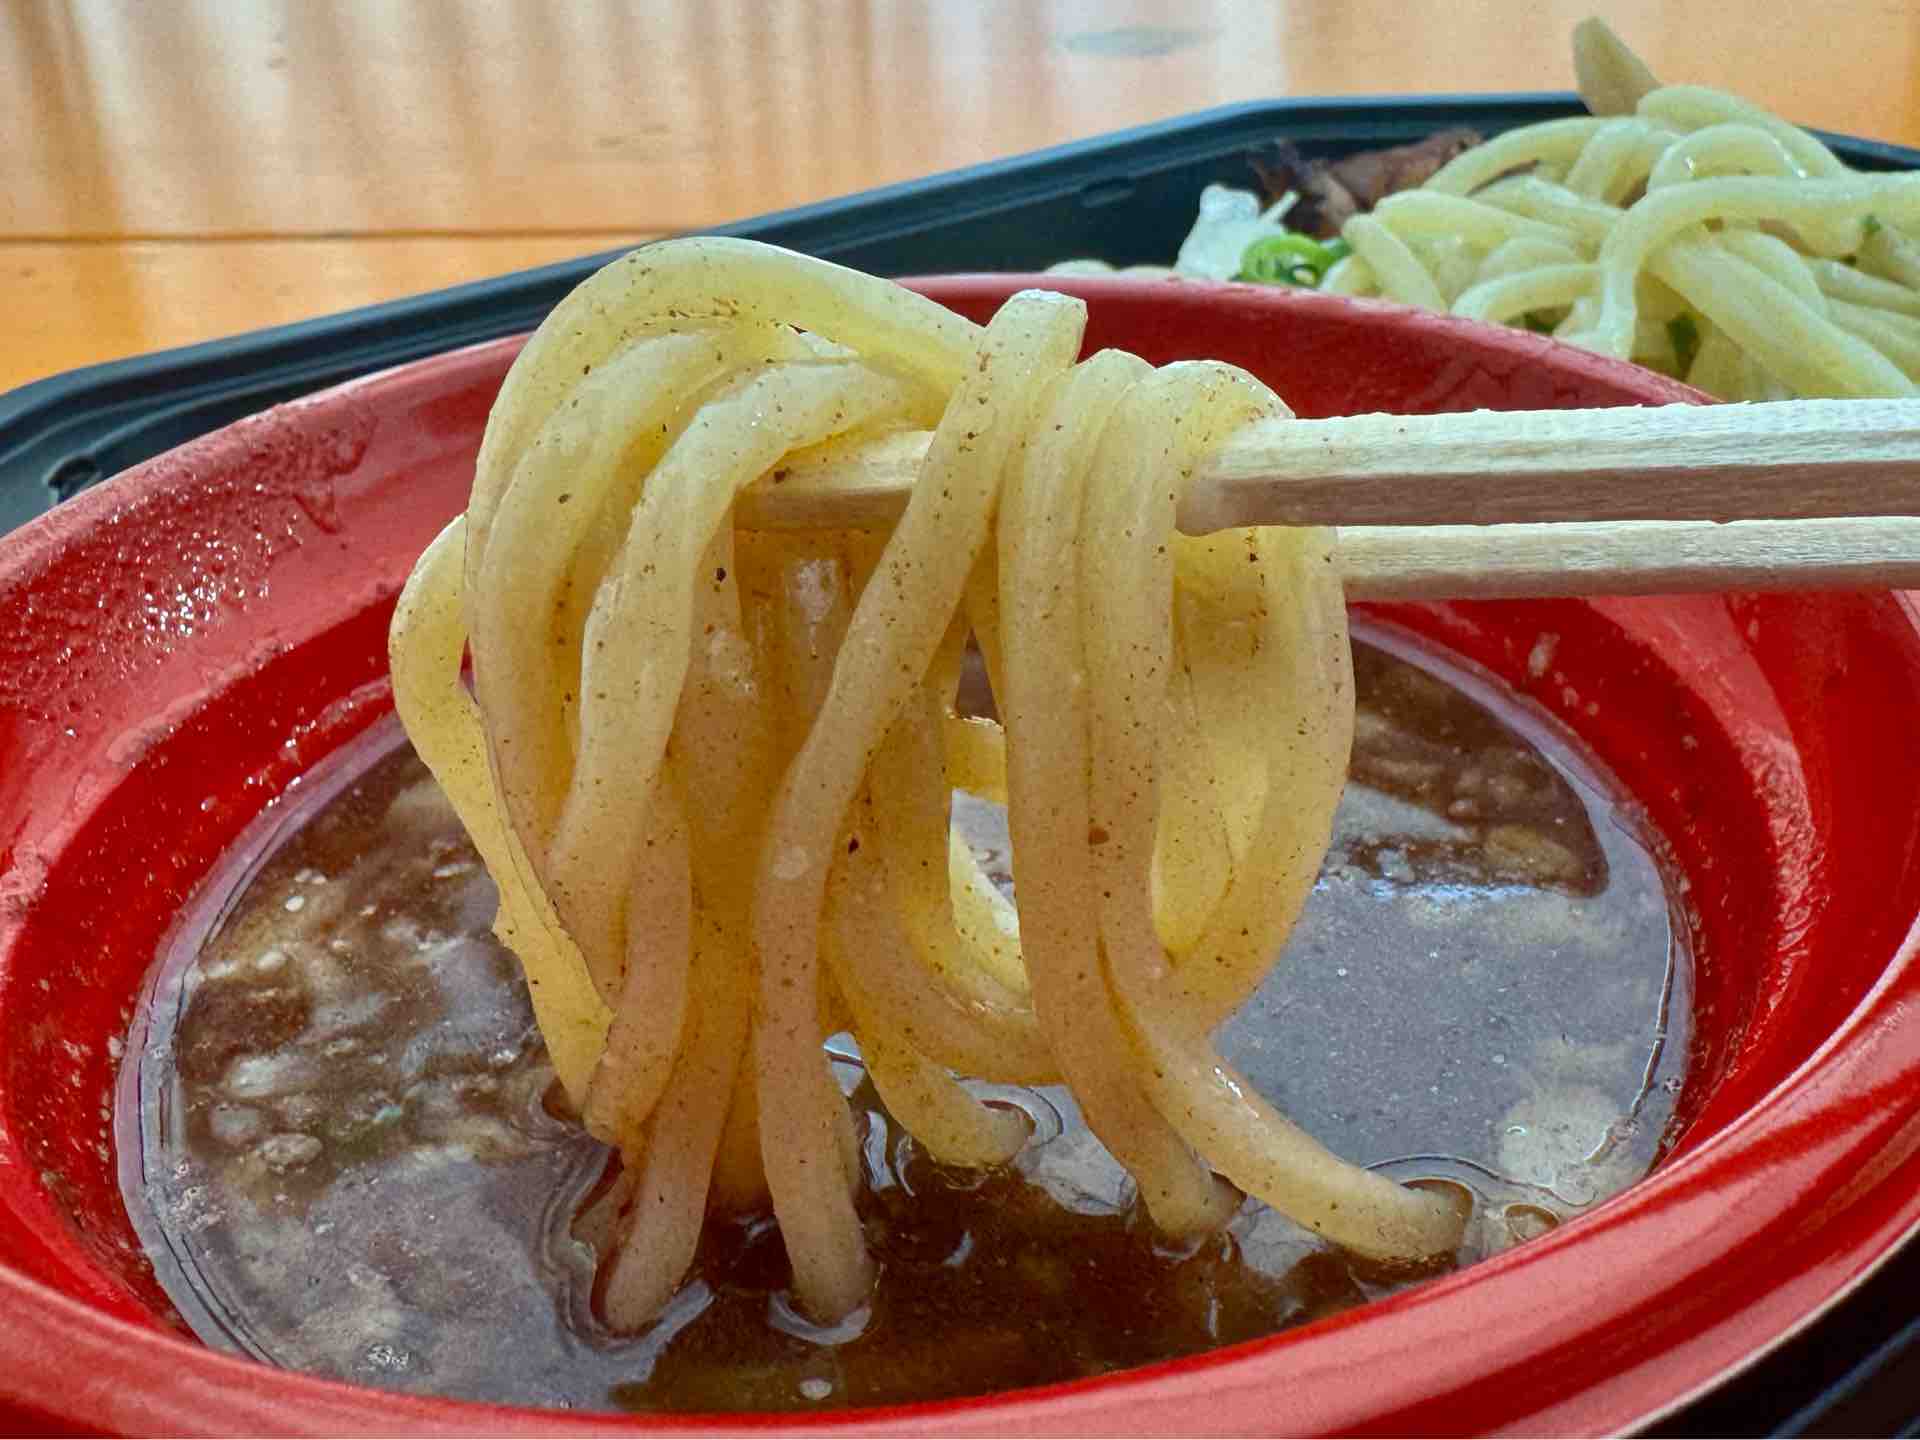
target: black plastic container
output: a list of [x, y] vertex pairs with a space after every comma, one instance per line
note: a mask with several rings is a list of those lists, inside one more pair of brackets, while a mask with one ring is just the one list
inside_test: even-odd
[[[1269, 101], [1228, 107], [719, 227], [715, 233], [757, 238], [884, 275], [1041, 268], [1061, 259], [1095, 256], [1116, 264], [1169, 262], [1193, 221], [1200, 191], [1209, 182], [1254, 185], [1249, 157], [1277, 140], [1289, 140], [1309, 156], [1330, 156], [1418, 139], [1445, 127], [1467, 125], [1486, 134], [1583, 111], [1570, 93], [1491, 96]], [[79, 369], [0, 395], [0, 534], [90, 484], [245, 415], [361, 374], [534, 327], [563, 295], [617, 252], [603, 254], [214, 342]], [[1654, 1427], [1655, 1435], [1920, 1435], [1920, 1244], [1913, 1243], [1838, 1307], [1732, 1382]], [[1920, 150], [1822, 134], [1845, 162], [1862, 169], [1920, 169]]]
[[[1038, 268], [1069, 257], [1096, 256], [1114, 263], [1168, 262], [1193, 220], [1199, 191], [1212, 180], [1252, 186], [1248, 155], [1278, 139], [1292, 140], [1307, 155], [1333, 155], [1420, 138], [1446, 126], [1468, 125], [1488, 134], [1581, 111], [1572, 94], [1274, 101], [1233, 106], [720, 227], [717, 232], [761, 239], [884, 275]], [[0, 533], [101, 478], [267, 406], [373, 370], [536, 326], [557, 300], [616, 252], [605, 253], [314, 320], [69, 372], [0, 395]], [[1844, 160], [1866, 169], [1920, 168], [1920, 151], [1827, 135]]]

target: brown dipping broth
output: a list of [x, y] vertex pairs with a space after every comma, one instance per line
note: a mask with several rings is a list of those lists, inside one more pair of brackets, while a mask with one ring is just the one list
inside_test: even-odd
[[[939, 1399], [1088, 1376], [1262, 1336], [1346, 1309], [1426, 1277], [1368, 1268], [1251, 1200], [1222, 1234], [1171, 1245], [1138, 1212], [1130, 1180], [1086, 1130], [1064, 1089], [976, 1088], [1030, 1116], [1035, 1136], [1009, 1167], [979, 1173], [938, 1165], [886, 1116], [843, 1036], [835, 1063], [862, 1119], [867, 1187], [860, 1205], [881, 1278], [868, 1308], [831, 1330], [810, 1324], [788, 1303], [786, 1257], [771, 1217], [713, 1219], [690, 1278], [658, 1323], [638, 1337], [610, 1334], [592, 1311], [593, 1254], [572, 1223], [606, 1175], [607, 1151], [550, 1110], [551, 1077], [516, 961], [492, 938], [493, 887], [432, 780], [391, 728], [329, 764], [262, 824], [163, 957], [124, 1072], [118, 1132], [126, 1201], [164, 1287], [203, 1340], [275, 1363], [394, 1389], [557, 1407], [696, 1410], [801, 1409]], [[1286, 1112], [1342, 1154], [1397, 1176], [1464, 1186], [1476, 1208], [1460, 1264], [1549, 1228], [1642, 1175], [1656, 1158], [1687, 1050], [1687, 960], [1659, 865], [1632, 811], [1545, 721], [1484, 682], [1388, 634], [1355, 645], [1359, 721], [1350, 782], [1320, 881], [1273, 975], [1217, 1036], [1221, 1051]], [[1010, 885], [1003, 815], [962, 796], [955, 813], [991, 872]]]

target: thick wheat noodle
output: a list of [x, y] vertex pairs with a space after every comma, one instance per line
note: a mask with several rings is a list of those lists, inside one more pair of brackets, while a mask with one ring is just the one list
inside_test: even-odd
[[1780, 141], [1805, 176], [1828, 177], [1847, 174], [1847, 168], [1822, 141], [1756, 105], [1723, 91], [1694, 85], [1674, 85], [1656, 89], [1643, 98], [1638, 107], [1639, 113], [1678, 130], [1695, 131], [1726, 123], [1751, 125], [1765, 130]]
[[684, 796], [676, 776], [661, 776], [648, 806], [656, 816], [656, 843], [663, 862], [640, 869], [632, 895], [632, 919], [625, 938], [624, 975], [613, 1009], [613, 1018], [587, 1094], [583, 1117], [598, 1134], [634, 1135], [664, 1093], [674, 1062], [691, 992], [691, 964], [677, 961], [693, 954], [694, 922], [690, 841]]
[[[946, 818], [946, 790], [900, 798], [883, 819], [912, 819], [933, 830], [930, 844], [923, 839], [916, 856], [897, 849], [902, 835], [885, 833], [871, 818], [856, 829], [869, 843], [859, 864], [850, 855], [838, 886], [866, 899], [871, 891], [893, 890], [882, 853], [905, 859], [908, 877], [925, 876], [938, 895], [921, 894], [894, 910], [877, 904], [859, 905], [851, 897], [836, 924], [867, 926], [865, 943], [828, 949], [851, 1008], [917, 1047], [923, 1055], [964, 1074], [1000, 1073], [1012, 1083], [1042, 1083], [1058, 1077], [1029, 1006], [1006, 994], [993, 973], [966, 973], [970, 961], [991, 965], [998, 958], [983, 949], [966, 950], [960, 913], [971, 896], [949, 880], [948, 850], [953, 847]], [[786, 654], [782, 668], [789, 673], [794, 713], [811, 716], [824, 704], [831, 681], [831, 658], [843, 641], [847, 617], [842, 586], [829, 595], [816, 591], [812, 606], [818, 617], [808, 626], [809, 658]], [[889, 760], [904, 765], [908, 776], [938, 787], [947, 780], [937, 737], [902, 717], [875, 758], [875, 784]], [[931, 973], [924, 959], [929, 944], [938, 944], [945, 968]], [[929, 692], [918, 699], [922, 716], [943, 710], [939, 697]], [[956, 911], [940, 937], [937, 909]], [[779, 612], [791, 629], [799, 629], [791, 603]], [[1004, 753], [996, 746], [990, 762], [975, 756], [976, 763], [1002, 762]], [[940, 735], [960, 726], [949, 714]], [[897, 814], [904, 804], [924, 813]]]
[[1820, 289], [1829, 296], [1893, 314], [1920, 317], [1920, 292], [1841, 262], [1813, 258], [1806, 263]]
[[[1264, 386], [1223, 365], [1150, 366], [1111, 351], [1078, 365], [1085, 306], [1036, 291], [1013, 297], [984, 330], [890, 284], [744, 242], [705, 239], [652, 246], [604, 270], [559, 307], [512, 368], [488, 427], [468, 511], [424, 555], [397, 608], [392, 648], [400, 712], [500, 885], [500, 932], [521, 956], [561, 1082], [595, 1133], [621, 1148], [623, 1175], [580, 1222], [609, 1251], [602, 1296], [615, 1325], [643, 1325], [681, 1282], [708, 1207], [773, 1203], [806, 1311], [835, 1320], [862, 1305], [871, 1273], [858, 1216], [861, 1146], [821, 1042], [850, 1023], [883, 1100], [938, 1159], [993, 1164], [1024, 1144], [1026, 1125], [964, 1084], [1068, 1082], [1095, 1132], [1133, 1172], [1153, 1220], [1176, 1235], [1220, 1225], [1240, 1198], [1214, 1171], [1356, 1250], [1405, 1259], [1449, 1251], [1463, 1223], [1449, 1204], [1337, 1160], [1244, 1090], [1206, 1039], [1271, 966], [1317, 872], [1344, 772], [1353, 707], [1339, 579], [1328, 533], [1241, 532], [1192, 541], [1172, 533], [1173, 498], [1193, 466], [1243, 422], [1285, 411]], [[931, 424], [936, 436], [906, 512], [884, 542], [843, 534], [763, 536], [733, 528], [732, 498], [801, 450]], [[1021, 908], [1017, 917], [947, 822], [952, 783], [1007, 798]], [[987, 663], [1006, 730], [952, 713], [962, 650], [970, 633]], [[1554, 229], [1484, 206], [1486, 233], [1546, 244]]]
[[1568, 245], [1524, 239], [1517, 239], [1506, 243], [1492, 251], [1481, 265], [1478, 279], [1481, 283], [1523, 273], [1529, 269], [1583, 263], [1577, 249]]
[[1009, 816], [1023, 943], [1036, 1000], [1064, 1074], [1092, 1128], [1135, 1177], [1151, 1213], [1169, 1228], [1195, 1229], [1217, 1219], [1231, 1200], [1145, 1093], [1101, 964], [1098, 896], [1088, 852], [1093, 841], [1081, 605], [1081, 512], [1097, 439], [1126, 394], [1149, 370], [1134, 357], [1102, 354], [1054, 384], [1043, 399], [1032, 443], [1007, 482], [998, 567], [1002, 611], [1032, 606], [1035, 624], [1002, 628], [1005, 673], [998, 693], [1009, 738], [1008, 774]]
[[758, 1100], [750, 1047], [745, 1047], [733, 1078], [730, 1099], [715, 1161], [709, 1202], [726, 1214], [743, 1214], [764, 1208], [769, 1199], [764, 1168], [758, 1113]]
[[1794, 249], [1776, 236], [1759, 230], [1732, 229], [1723, 231], [1714, 237], [1718, 245], [1734, 256], [1757, 268], [1815, 313], [1824, 316], [1829, 312], [1827, 299], [1805, 262]]
[[[1612, 58], [1634, 70], [1594, 100], [1607, 108], [1633, 103], [1637, 112], [1552, 121], [1511, 131], [1455, 157], [1420, 188], [1389, 197], [1344, 227], [1353, 253], [1328, 269], [1321, 286], [1334, 293], [1379, 296], [1476, 319], [1527, 324], [1602, 353], [1653, 365], [1729, 399], [1785, 396], [1903, 396], [1913, 393], [1914, 341], [1897, 319], [1920, 312], [1920, 176], [1851, 171], [1820, 139], [1733, 95], [1696, 86], [1656, 86], [1624, 49]], [[1828, 306], [1831, 294], [1851, 308]]]
[[1648, 191], [1660, 190], [1708, 176], [1741, 173], [1791, 178], [1799, 173], [1796, 161], [1778, 137], [1764, 128], [1744, 123], [1730, 122], [1695, 131], [1669, 145], [1645, 178]]
[[[623, 945], [625, 885], [646, 834], [646, 800], [666, 749], [690, 651], [692, 594], [707, 546], [726, 518], [734, 492], [773, 467], [784, 454], [902, 411], [908, 398], [897, 382], [844, 367], [807, 364], [770, 369], [702, 409], [650, 477], [616, 567], [602, 582], [580, 646], [580, 737], [548, 862], [558, 885], [557, 907], [583, 948]], [[778, 428], [757, 426], [759, 414], [782, 411], [786, 422]]]
[[947, 1066], [971, 1073], [992, 1072], [992, 1057], [962, 1053], [951, 1057], [928, 1042], [931, 1038], [897, 992], [889, 997], [895, 1009], [878, 1002], [870, 979], [891, 980], [910, 971], [910, 964], [897, 963], [877, 977], [854, 962], [860, 954], [889, 948], [904, 962], [905, 938], [898, 933], [890, 889], [874, 846], [865, 855], [855, 851], [839, 863], [846, 874], [829, 896], [825, 949], [862, 1039], [862, 1053], [879, 1094], [891, 1113], [941, 1162], [963, 1165], [993, 1164], [1008, 1160], [1026, 1138], [1026, 1126], [1009, 1112], [989, 1110], [961, 1087]]
[[[611, 517], [632, 508], [640, 478], [665, 449], [665, 431], [695, 399], [729, 376], [743, 358], [742, 342], [758, 338], [768, 349], [784, 343], [770, 326], [737, 335], [686, 334], [651, 337], [629, 344], [577, 385], [571, 404], [544, 428], [538, 442], [515, 464], [512, 487], [501, 497], [501, 543], [492, 547], [484, 567], [468, 563], [469, 582], [479, 590], [467, 608], [475, 644], [495, 662], [476, 678], [476, 689], [493, 727], [513, 734], [512, 746], [500, 752], [503, 788], [514, 808], [514, 822], [543, 852], [558, 821], [561, 796], [539, 786], [538, 776], [564, 768], [576, 737], [568, 733], [579, 703], [553, 704], [551, 697], [572, 688], [560, 656], [577, 654], [579, 635], [566, 633], [562, 618], [577, 613], [574, 590], [592, 591], [591, 575], [575, 576], [581, 550]], [[549, 627], [524, 624], [526, 615], [552, 616], [562, 623]]]
[[1638, 184], [1649, 183], [1649, 172], [1670, 152], [1676, 138], [1673, 132], [1643, 119], [1625, 118], [1609, 121], [1583, 150], [1565, 177], [1566, 188], [1579, 196], [1617, 207]]
[[1504, 322], [1534, 310], [1568, 306], [1597, 289], [1601, 277], [1597, 266], [1576, 263], [1528, 268], [1482, 281], [1460, 295], [1452, 306], [1453, 312], [1468, 318]]
[[1861, 306], [1835, 299], [1828, 305], [1828, 318], [1841, 329], [1867, 342], [1900, 368], [1910, 380], [1920, 378], [1920, 324], [1911, 316]]
[[1350, 260], [1365, 262], [1383, 292], [1399, 300], [1428, 309], [1440, 310], [1446, 307], [1439, 285], [1404, 239], [1373, 216], [1359, 216], [1348, 222], [1343, 232], [1353, 251]]
[[1541, 164], [1551, 165], [1564, 173], [1607, 122], [1599, 118], [1580, 117], [1551, 121], [1517, 129], [1460, 153], [1432, 176], [1425, 188], [1442, 194], [1467, 195], [1510, 172]]
[[738, 946], [722, 933], [712, 917], [694, 931], [694, 985], [683, 1052], [658, 1103], [644, 1124], [615, 1137], [640, 1173], [608, 1273], [604, 1304], [610, 1314], [624, 1318], [654, 1315], [671, 1296], [692, 1261], [704, 1220], [706, 1204], [736, 1073], [747, 1040], [748, 1012], [737, 1000], [748, 979]]
[[929, 450], [921, 478], [850, 623], [827, 698], [777, 793], [760, 857], [754, 923], [762, 1023], [757, 1031], [762, 1115], [769, 1124], [777, 1113], [800, 1144], [768, 1147], [768, 1177], [800, 1294], [815, 1313], [842, 1316], [860, 1304], [870, 1280], [870, 1266], [845, 1174], [832, 1164], [823, 1128], [844, 1105], [820, 1057], [821, 1035], [800, 1008], [776, 1013], [788, 994], [808, 994], [819, 985], [818, 936], [831, 856], [867, 765], [923, 676], [958, 606], [974, 559], [987, 542], [1000, 472], [1024, 432], [1035, 388], [1073, 362], [1079, 347], [1080, 311], [1064, 299], [1029, 293], [1009, 300], [983, 335], [976, 366], [956, 386]]
[[1682, 240], [1665, 248], [1655, 261], [1653, 272], [1769, 371], [1802, 394], [1860, 397], [1915, 394], [1913, 384], [1881, 353], [1817, 313], [1792, 292], [1748, 262], [1707, 239]]
[[450, 523], [417, 562], [397, 604], [392, 624], [390, 653], [396, 708], [422, 760], [431, 768], [499, 888], [501, 899], [495, 929], [517, 955], [528, 980], [531, 1003], [558, 1078], [575, 1101], [584, 1100], [612, 1018], [596, 989], [582, 956], [567, 936], [541, 889], [524, 881], [531, 871], [493, 793], [482, 714], [460, 679], [466, 641], [461, 565], [467, 525], [463, 516]]
[[[1186, 626], [1185, 651], [1209, 711], [1217, 716], [1209, 737], [1227, 792], [1238, 802], [1225, 808], [1234, 863], [1217, 906], [1160, 989], [1160, 1001], [1204, 1034], [1251, 995], [1298, 915], [1314, 882], [1343, 783], [1352, 731], [1352, 684], [1344, 599], [1331, 583], [1338, 570], [1330, 532], [1243, 532], [1175, 543], [1176, 571], [1186, 577], [1205, 566], [1215, 587], [1235, 601], [1207, 624]], [[1377, 1248], [1350, 1235], [1344, 1243]]]
[[1476, 199], [1488, 206], [1538, 217], [1557, 230], [1556, 243], [1568, 246], [1598, 246], [1623, 217], [1621, 208], [1602, 201], [1585, 197], [1549, 180], [1530, 175], [1512, 177], [1498, 181], [1478, 194]]
[[[928, 1057], [961, 1073], [994, 1076], [1008, 1083], [1044, 1083], [1058, 1077], [1058, 1066], [1050, 1049], [1032, 1050], [1044, 1038], [1025, 1034], [1031, 1019], [1012, 1020], [973, 1004], [927, 968], [907, 932], [905, 918], [892, 908], [880, 909], [897, 895], [873, 854], [863, 861], [849, 855], [835, 889], [849, 892], [845, 915], [848, 936], [865, 936], [859, 947], [843, 947], [835, 964], [854, 1010], [881, 1022]], [[872, 841], [874, 829], [864, 824], [859, 832]]]
[[1499, 209], [1480, 200], [1412, 190], [1383, 200], [1373, 215], [1400, 235], [1457, 238], [1489, 248], [1513, 239], [1528, 238], [1554, 243], [1570, 243], [1574, 236], [1562, 227]]
[[1920, 291], [1920, 245], [1907, 235], [1888, 225], [1884, 225], [1865, 238], [1857, 259], [1862, 270], [1915, 291]]
[[1634, 290], [1639, 274], [1660, 247], [1707, 221], [1778, 222], [1793, 226], [1803, 242], [1816, 253], [1843, 254], [1858, 248], [1863, 223], [1874, 204], [1897, 204], [1901, 210], [1920, 210], [1920, 176], [1906, 177], [1916, 183], [1893, 189], [1894, 181], [1831, 180], [1807, 181], [1769, 178], [1721, 176], [1652, 193], [1621, 220], [1601, 246], [1599, 260], [1603, 273], [1603, 316], [1596, 335], [1596, 346], [1624, 358], [1629, 354], [1636, 301]]
[[[953, 884], [950, 865], [952, 836], [946, 813], [950, 788], [940, 753], [936, 711], [947, 701], [930, 686], [913, 696], [869, 765], [867, 820], [859, 832], [870, 844], [862, 865], [874, 867], [881, 889], [899, 913], [916, 962], [905, 969], [923, 976], [919, 984], [895, 987], [900, 1001], [912, 1007], [923, 1050], [955, 1068], [980, 1074], [980, 1045], [991, 1045], [997, 1068], [1012, 1083], [1037, 1084], [1054, 1082], [1059, 1074], [1024, 985], [1017, 992], [981, 966], [981, 946], [966, 943], [957, 910], [967, 892]], [[867, 967], [862, 954], [855, 950], [848, 962], [857, 973]]]

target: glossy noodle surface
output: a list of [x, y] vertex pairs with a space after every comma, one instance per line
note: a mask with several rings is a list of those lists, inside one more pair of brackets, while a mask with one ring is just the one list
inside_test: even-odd
[[[1243, 370], [1207, 361], [1152, 367], [1113, 351], [1080, 362], [1084, 304], [1042, 290], [1014, 294], [983, 328], [888, 282], [750, 242], [706, 239], [652, 245], [610, 264], [561, 303], [516, 359], [490, 415], [468, 507], [420, 559], [395, 612], [391, 654], [398, 711], [501, 887], [500, 934], [521, 959], [561, 1083], [593, 1133], [620, 1148], [627, 1168], [607, 1210], [604, 1313], [628, 1329], [661, 1314], [692, 1264], [708, 1202], [745, 1214], [770, 1198], [804, 1311], [832, 1323], [866, 1304], [876, 1271], [853, 1201], [860, 1177], [852, 1117], [820, 1051], [827, 1032], [850, 1027], [896, 1120], [946, 1164], [991, 1165], [1019, 1148], [1023, 1125], [972, 1096], [964, 1083], [1066, 1082], [1095, 1132], [1133, 1176], [1158, 1230], [1181, 1243], [1219, 1229], [1247, 1192], [1352, 1250], [1404, 1264], [1456, 1247], [1462, 1218], [1443, 1197], [1408, 1189], [1330, 1153], [1215, 1052], [1209, 1032], [1255, 989], [1295, 920], [1327, 842], [1352, 733], [1351, 658], [1332, 530], [1177, 533], [1175, 507], [1194, 468], [1245, 424], [1288, 414], [1278, 397]], [[778, 484], [790, 455], [931, 425], [934, 434], [905, 511], [888, 534], [760, 534], [733, 523], [733, 499], [750, 484]], [[948, 832], [951, 779], [1005, 794], [1024, 893], [1017, 917]], [[971, 640], [1005, 701], [1005, 727], [953, 713], [961, 656]]]

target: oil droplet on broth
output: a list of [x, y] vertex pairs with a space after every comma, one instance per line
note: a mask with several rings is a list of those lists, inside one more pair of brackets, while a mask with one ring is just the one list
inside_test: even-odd
[[[779, 1234], [767, 1216], [710, 1222], [692, 1275], [659, 1321], [642, 1336], [610, 1335], [591, 1313], [594, 1257], [574, 1223], [606, 1181], [607, 1153], [548, 1109], [552, 1079], [515, 962], [491, 937], [493, 889], [436, 786], [390, 729], [331, 761], [232, 859], [159, 967], [131, 1046], [117, 1122], [127, 1203], [169, 1295], [203, 1339], [280, 1364], [396, 1390], [574, 1408], [803, 1409], [941, 1398], [1076, 1378], [1246, 1340], [1349, 1308], [1425, 1277], [1358, 1265], [1284, 1218], [1249, 1201], [1222, 1234], [1170, 1246], [1140, 1217], [1129, 1178], [1087, 1131], [1066, 1091], [975, 1086], [984, 1099], [1020, 1108], [1034, 1133], [1012, 1164], [984, 1173], [939, 1165], [890, 1121], [843, 1037], [833, 1067], [863, 1116], [864, 1221], [882, 1281], [861, 1323], [825, 1333], [791, 1312]], [[1480, 682], [1375, 635], [1355, 648], [1360, 720], [1349, 789], [1319, 883], [1274, 975], [1217, 1036], [1223, 1053], [1292, 1117], [1344, 1154], [1473, 1209], [1462, 1261], [1533, 1238], [1646, 1172], [1671, 1114], [1686, 1048], [1688, 960], [1671, 925], [1664, 881], [1635, 823], [1558, 735]], [[1004, 814], [958, 795], [956, 822], [1005, 890], [1012, 890]]]

